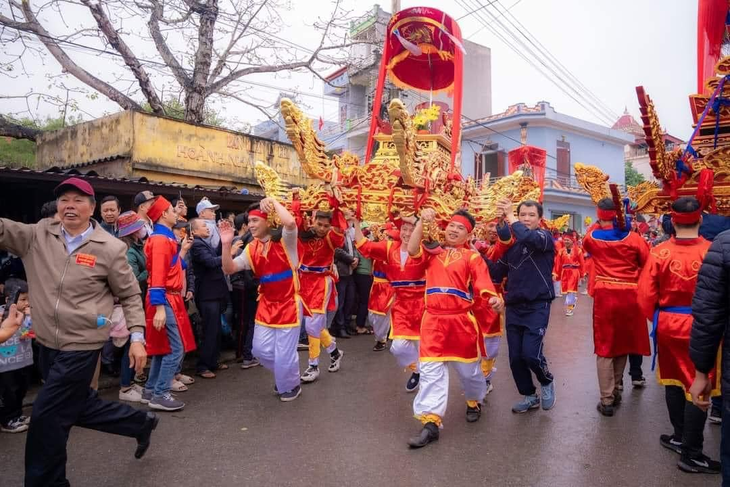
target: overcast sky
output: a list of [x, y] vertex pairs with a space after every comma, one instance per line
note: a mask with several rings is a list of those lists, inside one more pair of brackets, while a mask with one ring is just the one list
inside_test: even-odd
[[[638, 120], [639, 112], [634, 87], [642, 84], [655, 101], [662, 123], [670, 133], [686, 140], [692, 131], [688, 95], [695, 92], [696, 50], [696, 4], [694, 0], [480, 0], [482, 5], [494, 1], [501, 7], [510, 8], [512, 15], [613, 112], [619, 116], [626, 106]], [[540, 100], [548, 100], [558, 112], [597, 122], [596, 117], [573, 100], [527, 63], [482, 25], [476, 13], [459, 20], [464, 37], [490, 47], [492, 52], [492, 85], [493, 109], [496, 114], [517, 101], [531, 105]], [[302, 98], [312, 116], [333, 120], [337, 118], [337, 100], [322, 98], [322, 84], [311, 74], [259, 75], [249, 80], [313, 94]], [[319, 38], [309, 25], [319, 17], [326, 17], [333, 6], [329, 1], [291, 0], [291, 11], [286, 14], [288, 25], [280, 35], [307, 47], [314, 47]], [[39, 60], [29, 60], [28, 65], [33, 74], [31, 79], [2, 80], [0, 92], [5, 95], [25, 94], [30, 87], [40, 90], [47, 89], [46, 73], [59, 73], [59, 65], [50, 56], [43, 65]], [[477, 0], [401, 1], [402, 8], [421, 5], [437, 7], [457, 19], [474, 9]], [[74, 50], [71, 55], [82, 66], [103, 76], [109, 70], [120, 70], [102, 56]], [[242, 105], [226, 102], [223, 116], [252, 124], [262, 119], [261, 114]], [[94, 101], [81, 98], [80, 103], [87, 113], [85, 119], [117, 111], [117, 104], [101, 99]], [[253, 86], [251, 95], [272, 103], [278, 94], [278, 88]], [[25, 102], [0, 100], [0, 112], [19, 111], [25, 107]], [[88, 12], [80, 11], [67, 16], [68, 24], [93, 22]], [[369, 5], [363, 1], [344, 0], [345, 8], [365, 13]], [[64, 31], [63, 25], [46, 22], [47, 28], [56, 36]], [[55, 114], [53, 109], [32, 106], [40, 115]], [[390, 10], [390, 1], [380, 1], [384, 10]], [[0, 10], [7, 15], [7, 1]], [[492, 19], [483, 8], [483, 18]], [[472, 5], [467, 11], [462, 4]], [[144, 55], [154, 56], [154, 50]]]

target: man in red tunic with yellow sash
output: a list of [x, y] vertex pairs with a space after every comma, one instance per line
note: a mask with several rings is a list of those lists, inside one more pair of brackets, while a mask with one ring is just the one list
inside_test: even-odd
[[481, 415], [481, 404], [486, 393], [486, 386], [480, 365], [482, 342], [480, 330], [472, 313], [473, 295], [488, 299], [489, 304], [497, 311], [504, 310], [504, 303], [496, 294], [487, 266], [477, 251], [467, 248], [467, 243], [475, 224], [474, 218], [467, 211], [459, 210], [454, 214], [445, 231], [445, 247], [429, 250], [421, 245], [424, 224], [434, 223], [435, 213], [431, 208], [422, 212], [423, 221], [417, 222], [408, 246], [409, 254], [415, 258], [424, 258], [427, 262], [425, 312], [421, 323], [420, 356], [420, 384], [418, 393], [414, 401], [414, 415], [424, 425], [420, 435], [409, 440], [409, 447], [419, 448], [439, 439], [439, 430], [447, 407], [449, 374], [447, 364], [451, 363], [460, 377], [467, 405], [466, 422], [477, 422]]
[[[301, 248], [297, 236], [297, 225], [293, 216], [278, 202], [270, 198], [265, 198], [257, 205], [253, 205], [249, 211], [249, 229], [254, 239], [237, 258], [231, 259], [231, 245], [234, 235], [233, 228], [225, 221], [221, 224], [220, 234], [223, 247], [222, 256], [222, 266], [225, 273], [230, 274], [250, 269], [259, 280], [259, 299], [255, 320], [255, 328], [252, 351], [265, 368], [273, 371], [279, 400], [286, 402], [295, 400], [301, 393], [297, 347], [300, 326], [303, 318], [304, 306], [299, 294], [300, 284], [297, 270]], [[274, 210], [282, 223], [281, 231], [272, 229], [268, 216]]]
[[563, 248], [556, 252], [555, 262], [553, 274], [553, 279], [560, 282], [561, 287], [561, 291], [565, 296], [565, 312], [566, 316], [572, 316], [577, 303], [578, 285], [585, 272], [582, 250], [576, 245], [574, 240], [569, 236], [563, 237]]
[[304, 250], [300, 262], [301, 295], [310, 315], [303, 318], [309, 341], [309, 366], [301, 377], [303, 383], [313, 383], [319, 376], [319, 366], [320, 344], [330, 354], [331, 362], [327, 370], [334, 373], [339, 370], [343, 353], [337, 347], [327, 328], [327, 310], [337, 297], [332, 271], [334, 261], [335, 249], [342, 247], [345, 240], [343, 230], [332, 225], [332, 213], [317, 210], [314, 215], [314, 221], [311, 229], [299, 236]]
[[[701, 205], [694, 197], [683, 197], [672, 203], [672, 222], [676, 231], [675, 236], [653, 248], [639, 279], [639, 304], [644, 316], [653, 321], [654, 352], [658, 359], [657, 379], [665, 388], [666, 402], [670, 420], [674, 430], [673, 434], [661, 435], [660, 442], [662, 446], [681, 454], [678, 468], [691, 473], [720, 473], [720, 464], [703, 455], [703, 434], [707, 413], [693, 404], [689, 392], [695, 376], [695, 367], [689, 356], [689, 341], [693, 322], [691, 306], [700, 268], [711, 243], [698, 235], [701, 221]], [[712, 395], [720, 395], [719, 377], [715, 368], [708, 374], [712, 385]]]
[[593, 314], [594, 348], [596, 356], [600, 398], [597, 408], [603, 416], [613, 416], [615, 407], [621, 402], [621, 396], [617, 386], [622, 378], [628, 354], [651, 355], [646, 321], [640, 310], [637, 300], [639, 274], [649, 255], [649, 246], [639, 234], [614, 227], [616, 209], [613, 201], [607, 197], [598, 202], [598, 225], [588, 230], [583, 242], [583, 248], [591, 254], [595, 266], [593, 295], [594, 299]]
[[144, 249], [148, 274], [148, 294], [145, 307], [147, 325], [146, 336], [146, 347], [148, 355], [152, 357], [148, 379], [142, 397], [143, 403], [148, 403], [152, 409], [167, 411], [177, 411], [183, 409], [186, 404], [170, 395], [170, 391], [174, 377], [185, 353], [196, 349], [195, 342], [182, 294], [185, 281], [184, 269], [185, 263], [178, 250], [178, 243], [172, 230], [177, 220], [172, 204], [160, 195], [146, 213], [154, 224], [154, 231], [147, 240]]
[[412, 373], [406, 384], [406, 391], [413, 392], [418, 388], [420, 377], [418, 366], [419, 356], [420, 324], [424, 311], [425, 271], [428, 260], [423, 257], [413, 257], [408, 254], [408, 246], [413, 232], [415, 219], [403, 217], [398, 240], [371, 242], [364, 238], [355, 220], [355, 237], [358, 250], [366, 257], [385, 262], [385, 274], [394, 292], [395, 296], [391, 309], [392, 324], [390, 337], [393, 341], [391, 347], [391, 352], [396, 358], [399, 365], [410, 369]]

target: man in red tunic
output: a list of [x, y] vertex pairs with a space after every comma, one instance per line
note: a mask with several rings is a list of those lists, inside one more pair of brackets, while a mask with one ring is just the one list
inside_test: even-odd
[[364, 238], [355, 219], [355, 237], [358, 250], [366, 257], [385, 262], [385, 274], [394, 292], [395, 296], [391, 309], [392, 324], [390, 337], [393, 341], [391, 347], [391, 352], [396, 358], [399, 365], [410, 369], [412, 373], [405, 386], [407, 392], [413, 392], [417, 389], [420, 378], [418, 366], [419, 356], [420, 320], [424, 312], [425, 272], [427, 261], [424, 257], [413, 257], [408, 255], [408, 246], [413, 232], [415, 218], [403, 216], [399, 236], [399, 240], [372, 242]]
[[319, 367], [320, 345], [330, 354], [329, 372], [337, 372], [340, 368], [343, 352], [338, 349], [335, 341], [327, 329], [327, 308], [336, 298], [336, 290], [332, 272], [334, 262], [335, 250], [343, 246], [345, 241], [343, 229], [332, 226], [332, 213], [321, 211], [315, 211], [312, 228], [299, 236], [304, 249], [299, 267], [301, 278], [301, 296], [311, 315], [304, 318], [304, 324], [307, 332], [309, 344], [309, 366], [301, 377], [303, 383], [313, 383], [320, 375]]
[[[282, 402], [294, 401], [301, 393], [297, 347], [300, 326], [303, 318], [304, 306], [299, 293], [300, 286], [298, 276], [299, 256], [302, 249], [297, 237], [297, 225], [293, 216], [278, 202], [270, 198], [265, 198], [258, 204], [252, 205], [249, 210], [249, 229], [254, 239], [237, 258], [231, 259], [231, 245], [235, 232], [228, 221], [221, 222], [220, 236], [223, 247], [222, 256], [222, 266], [225, 273], [230, 274], [250, 269], [259, 280], [259, 300], [256, 313], [252, 352], [266, 368], [273, 371], [276, 385], [275, 390]], [[267, 216], [275, 211], [282, 224], [282, 230], [273, 229]]]
[[578, 284], [580, 280], [585, 273], [582, 250], [578, 248], [574, 241], [571, 237], [567, 236], [563, 238], [564, 247], [559, 251], [556, 251], [553, 279], [560, 282], [561, 287], [561, 291], [565, 296], [566, 316], [572, 316], [577, 302]]
[[472, 294], [486, 299], [496, 312], [504, 310], [504, 303], [496, 294], [487, 266], [478, 252], [467, 247], [475, 222], [473, 216], [461, 209], [454, 214], [445, 231], [445, 247], [428, 250], [421, 246], [424, 224], [434, 224], [435, 212], [431, 209], [425, 209], [422, 213], [423, 221], [417, 222], [408, 246], [408, 253], [415, 258], [422, 258], [427, 261], [425, 311], [421, 324], [419, 356], [420, 360], [420, 382], [418, 394], [414, 400], [414, 415], [424, 424], [420, 435], [409, 439], [410, 448], [419, 448], [439, 439], [439, 430], [447, 407], [449, 374], [447, 364], [451, 363], [459, 375], [467, 404], [466, 415], [467, 422], [477, 422], [481, 414], [481, 404], [486, 393], [486, 387], [480, 364], [482, 339], [479, 328], [471, 311], [473, 306]]
[[160, 411], [177, 411], [184, 408], [185, 403], [173, 397], [170, 393], [173, 380], [184, 354], [196, 348], [194, 338], [182, 294], [185, 278], [184, 269], [186, 265], [178, 250], [178, 244], [172, 229], [178, 218], [171, 203], [161, 196], [156, 198], [146, 214], [154, 224], [153, 232], [146, 241], [144, 249], [148, 274], [148, 296], [146, 302], [146, 346], [148, 355], [152, 357], [148, 380], [142, 395], [142, 403]]
[[583, 241], [583, 248], [591, 254], [595, 266], [593, 295], [594, 299], [593, 314], [594, 347], [596, 356], [600, 398], [597, 408], [603, 416], [613, 416], [615, 407], [621, 402], [621, 396], [617, 386], [622, 377], [628, 354], [651, 355], [646, 321], [637, 303], [637, 285], [639, 274], [649, 255], [649, 246], [637, 233], [613, 227], [617, 209], [610, 198], [605, 198], [598, 202], [598, 224], [588, 231]]
[[[703, 454], [703, 434], [707, 413], [693, 404], [689, 393], [695, 374], [695, 367], [689, 356], [689, 340], [693, 322], [691, 307], [699, 270], [711, 243], [700, 236], [701, 208], [699, 203], [694, 197], [683, 197], [672, 203], [672, 222], [676, 230], [675, 236], [653, 248], [639, 279], [639, 302], [643, 315], [653, 321], [654, 352], [658, 357], [658, 380], [665, 388], [666, 402], [670, 420], [674, 430], [673, 434], [661, 435], [660, 440], [661, 445], [680, 454], [678, 466], [681, 470], [691, 473], [720, 473], [720, 463], [710, 459]], [[720, 395], [718, 371], [714, 369], [708, 374], [712, 385], [712, 395]]]
[[[391, 286], [386, 273], [386, 262], [378, 259], [372, 259], [372, 266], [373, 282], [371, 286], [368, 303], [368, 319], [372, 325], [375, 343], [372, 351], [386, 351], [387, 339], [391, 329], [392, 318], [391, 309], [394, 299], [393, 287]], [[387, 222], [382, 231], [373, 235], [375, 242], [400, 241], [400, 233], [391, 222]], [[356, 229], [355, 234], [356, 246], [360, 241], [358, 237], [359, 233]]]

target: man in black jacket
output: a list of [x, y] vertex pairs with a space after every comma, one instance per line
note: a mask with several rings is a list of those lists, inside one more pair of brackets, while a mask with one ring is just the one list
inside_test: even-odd
[[229, 368], [224, 364], [218, 364], [221, 338], [221, 317], [227, 306], [229, 293], [227, 281], [221, 267], [221, 248], [215, 249], [206, 241], [210, 236], [210, 229], [202, 219], [193, 219], [190, 223], [194, 239], [190, 253], [195, 276], [195, 295], [196, 305], [201, 315], [203, 323], [202, 344], [199, 350], [199, 358], [196, 368], [197, 375], [206, 378], [216, 378], [215, 371]]
[[[244, 270], [231, 275], [230, 279], [233, 290], [232, 295], [235, 320], [237, 328], [236, 360], [242, 362], [241, 369], [248, 369], [261, 364], [252, 354], [252, 346], [257, 306], [259, 281], [251, 270]], [[248, 229], [248, 213], [242, 213], [235, 216], [234, 221], [234, 228], [237, 234], [232, 243], [232, 249], [238, 249], [233, 257], [239, 256], [247, 245], [253, 241], [253, 237]]]
[[[505, 297], [506, 309], [506, 329], [511, 370], [519, 392], [525, 397], [513, 406], [512, 411], [516, 413], [524, 413], [541, 405], [544, 410], [552, 409], [555, 401], [554, 381], [543, 352], [543, 341], [549, 321], [551, 302], [555, 296], [552, 278], [554, 255], [554, 243], [551, 234], [539, 226], [544, 211], [540, 202], [524, 201], [517, 208], [518, 217], [514, 214], [511, 200], [502, 200], [497, 204], [510, 226], [515, 242], [497, 263], [489, 263], [491, 278], [500, 281], [507, 276]], [[504, 242], [510, 239], [510, 229], [504, 226], [497, 230]], [[541, 395], [537, 395], [531, 372], [535, 374], [541, 385]]]
[[[717, 236], [706, 255], [700, 270], [692, 306], [692, 313], [694, 320], [690, 338], [690, 357], [696, 368], [695, 380], [690, 389], [690, 393], [694, 404], [705, 411], [710, 407], [710, 391], [712, 386], [708, 376], [716, 362], [719, 348], [722, 343], [722, 383], [723, 415], [728, 418], [730, 407], [730, 329], [728, 325], [730, 320], [730, 231], [725, 231]], [[723, 486], [730, 487], [730, 421], [724, 420], [722, 424], [721, 437], [721, 458]]]

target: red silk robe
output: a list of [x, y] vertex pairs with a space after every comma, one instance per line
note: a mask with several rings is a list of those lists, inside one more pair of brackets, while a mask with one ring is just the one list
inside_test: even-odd
[[402, 241], [388, 241], [372, 242], [364, 239], [357, 243], [358, 249], [362, 255], [385, 263], [385, 273], [394, 294], [394, 298], [391, 308], [391, 339], [398, 339], [419, 340], [421, 320], [424, 313], [424, 294], [427, 259], [423, 256], [416, 257], [408, 256], [404, 265], [401, 265], [401, 257]]
[[[283, 241], [274, 242], [270, 240], [264, 242], [256, 238], [243, 249], [252, 271], [259, 280], [259, 298], [255, 320], [256, 324], [268, 327], [280, 328], [299, 327], [301, 323], [299, 319], [299, 307], [302, 300], [299, 294], [300, 284], [297, 269], [288, 255]], [[298, 244], [298, 252], [302, 253], [302, 245]]]
[[368, 305], [368, 311], [380, 315], [386, 315], [392, 304], [394, 299], [393, 289], [388, 280], [386, 272], [386, 263], [380, 260], [372, 259], [373, 271], [373, 283], [371, 287], [370, 295]]
[[[674, 237], [653, 248], [639, 279], [639, 304], [644, 317], [650, 320], [656, 319], [656, 350], [658, 357], [657, 375], [661, 385], [681, 386], [690, 400], [688, 391], [694, 379], [695, 369], [689, 355], [689, 342], [693, 319], [690, 311], [698, 274], [703, 260], [711, 244], [702, 237], [688, 240], [678, 240]], [[713, 386], [713, 395], [719, 395], [719, 375], [714, 368], [708, 376]]]
[[[156, 224], [155, 231], [147, 240], [144, 247], [148, 276], [148, 295], [145, 301], [146, 327], [146, 350], [149, 356], [164, 355], [171, 352], [166, 329], [157, 330], [153, 325], [153, 321], [156, 310], [156, 304], [160, 301], [166, 301], [173, 310], [185, 353], [196, 349], [196, 344], [182, 294], [183, 285], [185, 281], [184, 271], [182, 267], [182, 260], [179, 256], [178, 245], [171, 230]], [[152, 294], [155, 305], [149, 301]]]
[[649, 255], [649, 246], [636, 232], [618, 233], [612, 228], [593, 227], [589, 230], [583, 241], [583, 248], [592, 255], [595, 281], [593, 291], [594, 302], [593, 311], [594, 350], [596, 355], [603, 357], [615, 357], [631, 354], [650, 355], [651, 351], [646, 320], [639, 308], [637, 300], [637, 284], [640, 272]]
[[483, 341], [481, 331], [472, 312], [473, 304], [472, 291], [482, 299], [487, 300], [496, 293], [486, 264], [477, 251], [464, 248], [456, 249], [450, 248], [431, 255], [422, 249], [421, 254], [426, 256], [428, 264], [426, 271], [426, 309], [421, 325], [420, 361], [447, 361], [470, 362], [480, 360], [483, 350]]
[[592, 256], [588, 252], [584, 252], [584, 262], [585, 274], [587, 277], [586, 281], [587, 293], [591, 296], [593, 296], [594, 289], [595, 275], [595, 268]]
[[[332, 228], [323, 238], [316, 237], [302, 242], [303, 252], [300, 257], [301, 285], [301, 296], [310, 312], [324, 314], [336, 300], [336, 294], [335, 285], [331, 270], [334, 260], [335, 249], [344, 246], [344, 234]], [[329, 293], [329, 301], [325, 301]]]
[[569, 253], [566, 247], [558, 252], [555, 258], [553, 275], [555, 280], [561, 281], [561, 293], [577, 293], [579, 280], [585, 273], [585, 266], [581, 250], [574, 246]]

